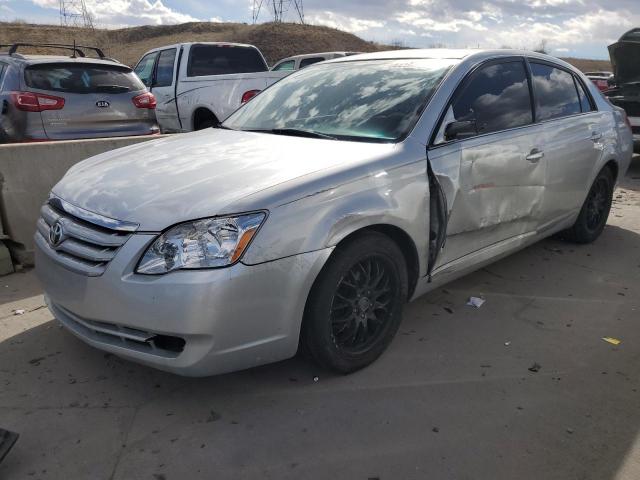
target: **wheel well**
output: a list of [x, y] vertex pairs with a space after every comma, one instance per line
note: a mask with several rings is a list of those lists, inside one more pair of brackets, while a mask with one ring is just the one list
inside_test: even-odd
[[616, 182], [618, 177], [619, 169], [618, 165], [616, 161], [612, 159], [607, 162], [603, 168], [608, 168], [611, 172], [613, 176], [614, 184], [614, 186]]
[[419, 259], [417, 249], [412, 239], [405, 231], [398, 227], [387, 224], [375, 224], [377, 225], [368, 226], [353, 232], [341, 240], [336, 247], [350, 241], [355, 237], [365, 232], [374, 231], [382, 234], [388, 237], [396, 243], [404, 255], [407, 267], [408, 277], [408, 298], [411, 298], [415, 289], [419, 275]]
[[194, 130], [198, 130], [200, 126], [204, 123], [212, 125], [219, 123], [217, 118], [208, 108], [200, 107], [195, 110], [193, 118], [193, 126]]

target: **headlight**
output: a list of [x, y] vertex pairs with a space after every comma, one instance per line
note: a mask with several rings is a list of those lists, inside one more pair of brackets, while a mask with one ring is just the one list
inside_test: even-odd
[[261, 212], [242, 215], [219, 218], [209, 218], [180, 224], [170, 229], [158, 237], [146, 251], [139, 263], [136, 273], [147, 274], [161, 274], [180, 269], [190, 269], [211, 268], [228, 266], [239, 260], [267, 215]]

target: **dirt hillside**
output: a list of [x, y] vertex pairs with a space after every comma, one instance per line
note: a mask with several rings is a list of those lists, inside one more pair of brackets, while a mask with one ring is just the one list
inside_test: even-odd
[[[104, 49], [106, 54], [132, 66], [149, 49], [170, 44], [191, 41], [223, 41], [245, 43], [256, 45], [266, 57], [270, 65], [282, 58], [291, 55], [327, 51], [357, 51], [366, 52], [389, 49], [393, 47], [367, 41], [347, 32], [327, 27], [286, 23], [282, 24], [269, 23], [254, 25], [231, 23], [194, 22], [176, 25], [154, 26], [145, 26], [111, 30], [103, 29], [90, 30], [49, 25], [17, 23], [0, 23], [0, 44], [19, 42], [29, 42], [44, 43], [48, 42], [85, 44], [98, 46]], [[584, 71], [599, 70], [610, 70], [610, 65], [608, 61], [567, 58], [568, 61]]]

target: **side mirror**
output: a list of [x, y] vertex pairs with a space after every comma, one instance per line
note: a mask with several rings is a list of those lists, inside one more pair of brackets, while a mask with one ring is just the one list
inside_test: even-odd
[[478, 134], [475, 120], [465, 120], [463, 121], [455, 121], [448, 124], [445, 128], [444, 137], [445, 141], [458, 140], [469, 138], [477, 135]]

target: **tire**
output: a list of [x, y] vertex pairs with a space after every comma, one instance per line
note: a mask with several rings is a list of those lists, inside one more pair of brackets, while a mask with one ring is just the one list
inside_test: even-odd
[[304, 351], [323, 367], [344, 374], [354, 372], [372, 363], [384, 352], [396, 334], [402, 319], [402, 311], [408, 295], [408, 278], [406, 260], [398, 245], [385, 235], [375, 232], [370, 232], [358, 236], [335, 250], [313, 285], [305, 310], [301, 341]]
[[563, 238], [572, 242], [585, 244], [593, 242], [599, 237], [603, 230], [610, 212], [613, 197], [614, 181], [612, 173], [609, 168], [604, 168], [595, 179], [574, 225], [562, 234]]

